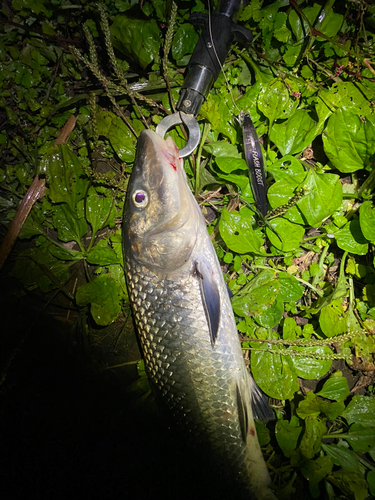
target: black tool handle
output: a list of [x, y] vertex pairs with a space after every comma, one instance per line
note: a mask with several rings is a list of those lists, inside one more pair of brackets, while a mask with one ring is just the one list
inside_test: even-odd
[[193, 13], [190, 18], [190, 22], [198, 29], [202, 30], [201, 34], [188, 65], [187, 72], [177, 105], [177, 109], [188, 114], [198, 115], [200, 108], [219, 74], [233, 41], [237, 41], [244, 45], [250, 44], [252, 37], [251, 31], [236, 24], [233, 19], [240, 6], [241, 0], [222, 0], [219, 7], [218, 11], [212, 14], [210, 20], [206, 14], [198, 13]]

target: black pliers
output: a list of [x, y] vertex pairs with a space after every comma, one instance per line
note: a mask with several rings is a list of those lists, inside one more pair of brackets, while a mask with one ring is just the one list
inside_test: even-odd
[[[251, 31], [235, 23], [233, 19], [241, 4], [241, 0], [222, 0], [217, 11], [210, 16], [202, 13], [193, 13], [189, 20], [194, 27], [201, 30], [201, 34], [188, 65], [186, 75], [176, 108], [177, 112], [164, 118], [156, 128], [156, 132], [163, 137], [169, 129], [177, 125], [184, 124], [188, 131], [188, 142], [179, 152], [181, 158], [188, 156], [197, 148], [200, 138], [200, 130], [196, 118], [204, 101], [222, 69], [223, 64], [233, 42], [237, 42], [246, 47], [250, 45], [253, 37]], [[254, 196], [259, 211], [265, 216], [267, 212], [266, 183], [262, 154], [256, 132], [249, 115], [245, 113], [240, 113], [239, 120], [242, 128], [244, 143], [245, 158], [249, 169]]]
[[156, 128], [156, 132], [163, 137], [170, 128], [183, 123], [186, 127], [189, 135], [187, 145], [179, 151], [180, 157], [189, 156], [196, 148], [200, 139], [200, 131], [196, 118], [203, 103], [220, 72], [223, 64], [233, 42], [237, 42], [247, 47], [252, 41], [252, 34], [250, 30], [236, 24], [233, 19], [240, 6], [241, 0], [222, 0], [218, 10], [210, 16], [206, 14], [194, 12], [188, 21], [197, 29], [201, 29], [201, 34], [188, 65], [186, 75], [176, 108], [177, 112], [164, 118]]

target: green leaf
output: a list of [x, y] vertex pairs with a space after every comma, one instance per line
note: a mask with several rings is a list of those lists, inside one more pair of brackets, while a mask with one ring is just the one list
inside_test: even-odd
[[277, 354], [277, 349], [271, 349], [275, 352], [251, 351], [251, 367], [252, 373], [256, 382], [263, 391], [270, 397], [278, 399], [292, 399], [294, 394], [299, 388], [296, 374], [284, 356]]
[[370, 495], [375, 496], [375, 471], [372, 470], [368, 472], [367, 477], [367, 482], [369, 486]]
[[123, 120], [111, 112], [100, 109], [97, 113], [96, 119], [97, 121], [97, 134], [105, 137], [110, 141], [113, 148], [121, 160], [129, 163], [134, 161], [136, 146], [136, 139]]
[[[286, 48], [285, 52], [282, 56], [287, 66], [293, 66], [297, 60], [301, 50], [301, 46], [300, 44], [296, 44], [294, 45], [287, 45]], [[288, 33], [290, 34], [290, 32], [288, 29]]]
[[283, 316], [284, 312], [284, 306], [283, 301], [278, 294], [276, 299], [271, 306], [266, 309], [260, 316], [255, 318], [257, 323], [266, 328], [272, 328], [276, 326], [281, 320]]
[[295, 154], [299, 153], [305, 149], [321, 131], [321, 129], [316, 121], [310, 116], [309, 112], [304, 109], [299, 109], [287, 120], [281, 123], [274, 123], [270, 132], [270, 139], [278, 148], [283, 156], [289, 154]]
[[315, 172], [315, 170], [310, 170], [308, 173], [304, 182], [304, 188], [309, 192], [297, 204], [298, 208], [310, 226], [315, 227], [319, 225], [327, 217], [340, 208], [342, 201], [343, 194], [339, 176], [334, 174], [327, 173], [321, 174]]
[[329, 399], [340, 401], [344, 400], [350, 393], [347, 380], [344, 376], [337, 376], [333, 375], [325, 382], [321, 391], [316, 394], [320, 396]]
[[251, 315], [259, 316], [269, 308], [276, 300], [280, 287], [279, 281], [275, 279], [275, 272], [266, 270], [261, 272], [256, 278], [254, 278], [235, 295], [232, 298], [232, 306], [235, 313], [243, 317]]
[[345, 333], [347, 330], [347, 317], [345, 313], [340, 299], [331, 301], [331, 303], [321, 309], [319, 320], [319, 324], [324, 334], [328, 337], [332, 337], [341, 334]]
[[[102, 196], [93, 188], [90, 188], [86, 201], [86, 217], [92, 228], [93, 234], [94, 236], [97, 232], [97, 231], [103, 228], [105, 224], [111, 226], [116, 216], [116, 211], [112, 197]], [[106, 190], [109, 194], [115, 195], [107, 190]]]
[[237, 147], [225, 141], [214, 141], [204, 145], [203, 149], [207, 154], [211, 154], [216, 157], [224, 156], [229, 157], [237, 158], [241, 158], [241, 154], [238, 152]]
[[40, 164], [40, 172], [45, 174], [47, 178], [48, 191], [48, 195], [53, 203], [58, 203], [65, 202], [74, 212], [77, 202], [84, 198], [88, 183], [81, 165], [79, 158], [73, 153], [68, 145], [59, 145], [57, 146], [52, 146], [43, 157]]
[[221, 170], [226, 173], [230, 173], [237, 170], [243, 170], [247, 171], [248, 169], [246, 162], [241, 158], [223, 157], [217, 157], [216, 159], [216, 163], [217, 165], [220, 169]]
[[375, 448], [375, 427], [365, 427], [360, 424], [352, 424], [348, 432], [341, 437], [349, 442], [354, 451], [362, 453], [366, 453]]
[[306, 173], [304, 168], [302, 164], [298, 159], [291, 155], [287, 155], [272, 164], [267, 166], [267, 172], [273, 175], [276, 182], [286, 177], [292, 178], [297, 175], [302, 174], [302, 177], [297, 178], [302, 180], [296, 183], [293, 189], [294, 190], [296, 185], [304, 180]]
[[357, 113], [350, 110], [340, 109], [329, 118], [327, 126], [323, 134], [324, 151], [331, 162], [340, 172], [349, 173], [365, 168], [372, 164], [375, 151], [375, 132], [374, 121], [371, 116], [367, 116], [364, 123]]
[[364, 426], [371, 427], [375, 427], [375, 399], [365, 396], [358, 395], [353, 397], [353, 398], [345, 410], [342, 415], [347, 421], [350, 424], [355, 423], [360, 424]]
[[72, 210], [67, 204], [63, 203], [64, 204], [57, 205], [52, 208], [52, 217], [54, 226], [57, 230], [59, 239], [64, 242], [75, 241], [79, 244], [81, 239], [87, 232], [87, 224], [84, 218], [79, 218], [77, 212]]
[[[338, 32], [342, 25], [343, 21], [343, 16], [340, 14], [334, 13], [332, 9], [329, 9], [326, 13], [323, 21], [321, 25], [318, 29], [320, 32], [331, 38], [335, 36]], [[320, 41], [325, 40], [324, 38], [318, 36], [316, 39]]]
[[365, 500], [368, 496], [367, 483], [365, 479], [361, 473], [339, 470], [334, 472], [330, 478], [331, 482], [345, 493], [345, 495], [350, 494], [350, 496], [354, 496], [355, 500]]
[[113, 322], [117, 317], [121, 309], [121, 297], [119, 288], [115, 280], [107, 275], [101, 275], [89, 283], [79, 286], [76, 293], [76, 301], [79, 306], [85, 306], [91, 303], [91, 313], [95, 322], [101, 326], [105, 326]]
[[[296, 356], [291, 358], [291, 361], [298, 376], [307, 380], [315, 380], [325, 375], [330, 369], [332, 365], [332, 360], [316, 359], [309, 357], [304, 357]], [[312, 346], [310, 347], [293, 347], [292, 350], [310, 353], [318, 356], [331, 355], [332, 353], [328, 346]]]
[[299, 300], [303, 295], [304, 290], [299, 281], [293, 276], [287, 273], [279, 272], [278, 276], [280, 284], [279, 298], [284, 302], [295, 302]]
[[192, 54], [199, 37], [195, 29], [192, 24], [182, 24], [177, 30], [174, 36], [172, 46], [171, 48], [173, 57], [176, 61], [177, 65], [181, 66], [185, 66], [188, 62], [191, 54]]
[[23, 283], [27, 288], [32, 289], [38, 287], [44, 293], [50, 292], [59, 286], [64, 284], [70, 278], [69, 268], [71, 264], [62, 261], [54, 257], [50, 251], [50, 247], [54, 247], [54, 245], [45, 243], [38, 247], [31, 248], [20, 253], [10, 273], [10, 275], [15, 277]]
[[256, 421], [255, 423], [258, 440], [261, 447], [267, 446], [270, 442], [270, 432], [266, 426], [265, 424]]
[[359, 221], [361, 230], [364, 237], [371, 242], [375, 242], [375, 210], [372, 206], [371, 201], [365, 201], [360, 208], [360, 212]]
[[332, 462], [336, 465], [341, 467], [347, 471], [358, 471], [360, 465], [357, 454], [352, 451], [341, 446], [336, 445], [332, 444], [330, 445], [322, 444], [322, 447], [326, 454], [330, 456]]
[[158, 56], [161, 40], [161, 35], [155, 18], [149, 21], [131, 18], [123, 14], [119, 14], [115, 16], [114, 22], [110, 28], [114, 47], [130, 57], [144, 69], [153, 61], [158, 60]]
[[239, 212], [228, 212], [225, 208], [222, 212], [219, 224], [220, 234], [228, 248], [240, 254], [251, 252], [259, 253], [263, 242], [253, 229], [252, 224], [254, 220], [252, 214], [249, 209], [244, 208]]
[[[304, 17], [300, 16], [293, 8], [288, 17], [289, 22], [294, 34], [295, 34], [297, 41], [302, 41], [306, 35], [309, 35], [309, 27]], [[311, 7], [303, 8], [303, 12], [309, 21], [311, 25], [314, 25], [316, 19], [321, 9], [321, 5], [315, 4]]]
[[87, 261], [91, 264], [103, 266], [114, 264], [121, 264], [116, 254], [112, 248], [108, 247], [106, 240], [102, 239], [92, 248], [87, 255]]
[[[307, 172], [293, 173], [290, 176], [288, 173], [279, 180], [269, 187], [267, 195], [272, 208], [276, 208], [280, 206], [288, 203], [289, 201], [295, 194], [296, 189], [299, 188], [304, 181], [307, 175]], [[301, 220], [303, 224], [303, 220], [301, 219]]]
[[299, 439], [299, 437], [302, 431], [302, 427], [298, 426], [298, 427], [291, 425], [288, 421], [284, 420], [278, 420], [275, 429], [275, 433], [276, 439], [285, 456], [289, 458], [296, 447]]
[[351, 253], [359, 255], [366, 255], [368, 251], [368, 244], [361, 230], [360, 223], [358, 219], [353, 219], [340, 229], [334, 234], [338, 246], [342, 249]]
[[313, 458], [315, 454], [319, 451], [321, 444], [322, 437], [326, 434], [327, 431], [325, 423], [313, 416], [307, 416], [305, 420], [305, 429], [301, 441], [300, 445], [300, 449], [304, 456], [309, 459]]
[[283, 218], [276, 218], [268, 223], [276, 230], [277, 235], [267, 227], [266, 232], [267, 236], [274, 247], [284, 252], [289, 252], [294, 250], [298, 248], [302, 240], [305, 231], [303, 227], [299, 225], [293, 223]]
[[318, 417], [322, 413], [328, 418], [333, 420], [337, 418], [344, 411], [345, 407], [344, 403], [342, 402], [331, 403], [320, 398], [312, 392], [309, 392], [304, 399], [300, 402], [296, 411], [297, 415], [301, 418], [304, 419], [310, 416], [314, 417]]
[[333, 465], [331, 461], [329, 456], [322, 456], [314, 460], [309, 460], [305, 461], [301, 467], [301, 471], [306, 478], [309, 482], [309, 487], [311, 495], [315, 498], [320, 498], [320, 493], [318, 484], [327, 476], [331, 474]]
[[269, 120], [271, 124], [277, 119], [283, 119], [289, 117], [295, 109], [297, 102], [291, 99], [287, 88], [282, 80], [276, 78], [265, 84], [259, 94], [257, 103], [260, 110]]

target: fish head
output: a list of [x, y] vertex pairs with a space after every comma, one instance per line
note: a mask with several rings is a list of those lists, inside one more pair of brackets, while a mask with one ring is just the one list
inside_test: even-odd
[[164, 139], [151, 130], [143, 130], [138, 138], [136, 158], [129, 183], [124, 213], [123, 228], [123, 238], [125, 259], [131, 258], [144, 265], [158, 274], [168, 275], [184, 266], [187, 266], [197, 238], [200, 210], [189, 188], [183, 166], [183, 159], [179, 157], [179, 152], [172, 138]]

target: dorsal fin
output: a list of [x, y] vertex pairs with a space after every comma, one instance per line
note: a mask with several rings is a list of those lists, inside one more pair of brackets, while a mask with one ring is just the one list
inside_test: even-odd
[[221, 310], [220, 296], [218, 286], [214, 276], [212, 267], [204, 258], [200, 257], [195, 263], [196, 274], [197, 274], [200, 286], [201, 295], [203, 306], [205, 311], [209, 329], [211, 343], [213, 348], [216, 342], [218, 334], [220, 322]]

